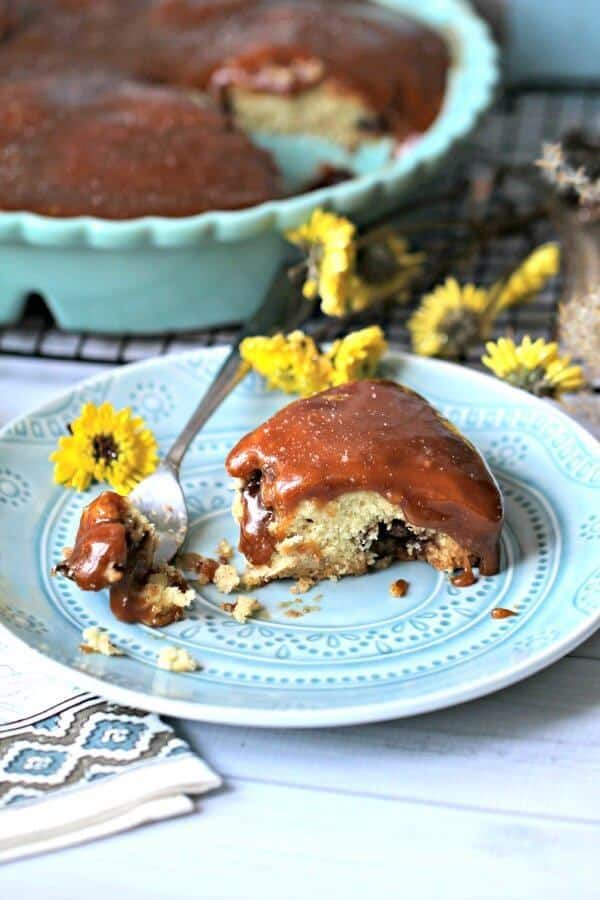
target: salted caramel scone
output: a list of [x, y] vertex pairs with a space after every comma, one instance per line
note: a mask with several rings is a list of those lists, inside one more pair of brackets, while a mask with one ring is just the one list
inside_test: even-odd
[[54, 573], [72, 579], [83, 591], [99, 591], [109, 587], [111, 612], [119, 619], [131, 623], [139, 622], [154, 627], [164, 626], [182, 618], [186, 607], [193, 601], [194, 593], [179, 570], [166, 564], [157, 569], [153, 567], [154, 531], [152, 524], [123, 496], [111, 491], [104, 491], [83, 510], [73, 549], [65, 549], [63, 561], [55, 567]]
[[502, 500], [497, 483], [476, 449], [420, 395], [391, 381], [369, 380], [343, 385], [292, 403], [240, 440], [227, 457], [227, 471], [238, 481], [233, 512], [240, 526], [240, 548], [249, 563], [243, 580], [249, 588], [279, 578], [308, 578], [314, 580], [359, 574], [389, 565], [393, 560], [423, 560], [437, 569], [453, 573], [457, 585], [472, 583], [474, 567], [486, 576], [499, 572], [499, 540], [503, 518]]

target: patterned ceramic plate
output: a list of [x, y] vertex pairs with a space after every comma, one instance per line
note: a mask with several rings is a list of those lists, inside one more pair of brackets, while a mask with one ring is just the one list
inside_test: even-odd
[[[201, 588], [190, 617], [161, 631], [121, 624], [110, 616], [106, 596], [80, 593], [70, 582], [48, 576], [64, 545], [71, 545], [81, 509], [91, 499], [53, 486], [48, 454], [85, 399], [133, 406], [155, 430], [163, 450], [182, 425], [223, 355], [215, 349], [149, 361], [101, 375], [6, 428], [0, 436], [0, 573], [1, 585], [0, 620], [10, 634], [37, 652], [40, 660], [76, 671], [80, 684], [116, 700], [173, 715], [221, 722], [270, 726], [317, 726], [369, 721], [425, 712], [482, 695], [519, 680], [554, 661], [592, 634], [600, 622], [600, 455], [596, 441], [547, 402], [538, 401], [495, 380], [452, 365], [397, 355], [388, 360], [389, 374], [425, 395], [483, 451], [501, 483], [506, 505], [501, 574], [460, 590], [424, 563], [400, 563], [390, 570], [316, 586], [303, 601], [312, 611], [298, 617], [291, 616], [289, 583], [277, 583], [255, 592], [268, 614], [241, 626], [219, 609], [222, 597], [211, 588]], [[244, 381], [196, 441], [185, 462], [183, 479], [191, 520], [189, 548], [210, 555], [223, 536], [235, 543], [235, 531], [229, 510], [231, 495], [222, 460], [236, 439], [287, 401], [282, 395], [266, 392], [258, 378]], [[128, 654], [120, 659], [85, 654], [79, 650], [81, 629], [96, 623]], [[167, 643], [184, 647], [204, 666], [193, 674], [172, 674], [156, 668], [157, 653]], [[388, 585], [401, 575], [411, 583], [405, 598], [392, 598]], [[518, 610], [516, 617], [495, 621], [489, 612], [498, 605]]]

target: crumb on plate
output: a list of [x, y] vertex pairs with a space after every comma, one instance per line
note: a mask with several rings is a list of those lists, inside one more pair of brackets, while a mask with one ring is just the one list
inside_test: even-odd
[[107, 632], [96, 626], [92, 626], [83, 630], [82, 634], [83, 642], [79, 647], [83, 652], [90, 653], [97, 653], [108, 656], [120, 656], [124, 655], [122, 651], [111, 642]]
[[279, 602], [279, 608], [283, 610], [285, 615], [290, 618], [299, 618], [313, 612], [317, 612], [321, 610], [320, 602], [323, 595], [319, 594], [314, 597], [312, 604], [306, 604], [304, 597], [297, 597], [292, 600], [287, 600]]
[[305, 605], [303, 606], [290, 608], [286, 610], [285, 615], [290, 618], [299, 618], [303, 616], [313, 612], [317, 612], [321, 610], [321, 606], [309, 605]]
[[234, 554], [234, 550], [231, 544], [227, 540], [222, 538], [216, 548], [216, 552], [220, 562], [223, 564], [228, 562], [232, 559]]
[[205, 557], [197, 553], [188, 551], [178, 555], [175, 561], [178, 568], [185, 572], [190, 572], [195, 574], [197, 582], [201, 585], [205, 585], [213, 581], [215, 573], [219, 565], [217, 561], [209, 557]]
[[245, 595], [237, 595], [235, 603], [222, 603], [221, 609], [231, 615], [239, 624], [244, 624], [250, 616], [261, 611], [263, 606], [253, 597]]
[[167, 566], [163, 570], [153, 573], [149, 578], [145, 589], [145, 593], [149, 601], [156, 604], [162, 609], [173, 607], [188, 608], [195, 598], [195, 591], [191, 588], [181, 586], [172, 582], [177, 571], [175, 567]]
[[158, 657], [158, 666], [163, 669], [174, 672], [191, 672], [196, 670], [200, 667], [196, 660], [189, 654], [187, 650], [170, 645], [161, 648]]
[[302, 594], [308, 592], [313, 586], [315, 582], [311, 578], [303, 577], [298, 579], [294, 585], [290, 589], [291, 594]]
[[214, 583], [216, 587], [221, 593], [229, 594], [240, 585], [240, 577], [235, 567], [229, 564], [220, 564], [216, 570], [214, 576]]

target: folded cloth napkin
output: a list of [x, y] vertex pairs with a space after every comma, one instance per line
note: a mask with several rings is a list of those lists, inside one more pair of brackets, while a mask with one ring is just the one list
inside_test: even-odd
[[197, 795], [218, 787], [222, 780], [156, 715], [112, 704], [35, 669], [35, 656], [20, 653], [0, 640], [0, 862], [64, 847], [127, 829], [143, 823], [191, 812], [195, 806], [188, 795]]

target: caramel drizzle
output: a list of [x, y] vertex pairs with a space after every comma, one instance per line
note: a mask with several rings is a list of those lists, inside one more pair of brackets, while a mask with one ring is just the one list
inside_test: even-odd
[[451, 581], [452, 585], [461, 588], [465, 588], [476, 584], [478, 580], [471, 567], [467, 567], [461, 572], [451, 577]]
[[516, 616], [519, 614], [515, 611], [507, 608], [497, 607], [492, 609], [490, 614], [493, 619], [504, 619], [510, 617]]

